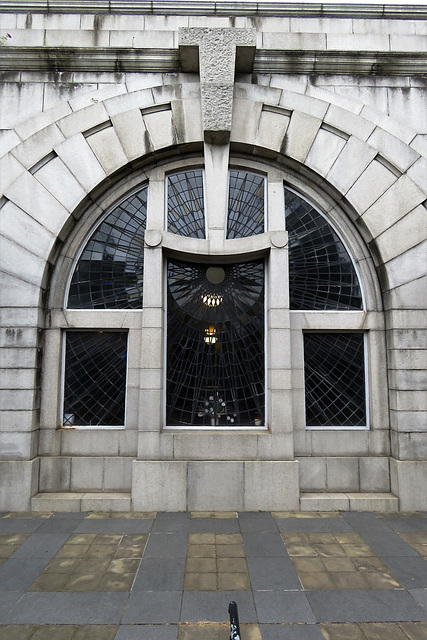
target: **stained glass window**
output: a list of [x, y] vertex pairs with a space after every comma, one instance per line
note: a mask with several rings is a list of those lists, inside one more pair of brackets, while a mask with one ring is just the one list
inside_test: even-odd
[[204, 209], [203, 176], [202, 170], [194, 170], [176, 173], [168, 176], [168, 231], [178, 235], [203, 239], [205, 237], [205, 218]]
[[336, 232], [330, 224], [311, 204], [285, 186], [285, 204], [286, 226], [289, 237], [289, 272], [290, 306], [291, 310], [351, 310], [362, 309], [362, 296], [356, 271], [346, 248]]
[[71, 282], [67, 307], [77, 309], [125, 309], [142, 307], [144, 249], [144, 236], [146, 225], [147, 193], [149, 189], [145, 186], [121, 202], [98, 226], [85, 247], [77, 263]]
[[306, 424], [313, 427], [320, 426], [347, 427], [366, 426], [366, 410], [364, 364], [364, 335], [360, 333], [306, 333], [304, 337], [304, 357], [305, 379], [306, 413]]
[[243, 425], [247, 426], [264, 424], [264, 264], [261, 260], [231, 264], [201, 264], [170, 259], [168, 263], [168, 323], [167, 346], [167, 426], [189, 425], [233, 427]]
[[123, 332], [103, 331], [71, 331], [66, 333], [65, 374], [64, 397], [63, 426], [123, 426], [125, 418], [126, 369], [127, 357], [127, 333]]
[[254, 173], [238, 170], [230, 170], [229, 175], [229, 194], [228, 215], [227, 238], [241, 238], [264, 233], [264, 177]]

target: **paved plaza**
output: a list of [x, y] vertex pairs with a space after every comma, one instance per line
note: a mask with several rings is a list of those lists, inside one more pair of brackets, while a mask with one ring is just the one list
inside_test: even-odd
[[242, 640], [427, 640], [427, 513], [382, 513], [329, 512], [291, 513], [90, 513], [2, 513], [0, 519], [1, 564], [0, 569], [0, 638], [6, 640], [141, 640], [224, 640], [229, 638], [228, 603], [233, 599], [238, 605]]

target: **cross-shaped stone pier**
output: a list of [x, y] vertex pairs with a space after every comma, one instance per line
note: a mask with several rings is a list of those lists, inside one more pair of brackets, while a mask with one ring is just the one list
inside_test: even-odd
[[232, 115], [234, 80], [236, 72], [248, 73], [252, 71], [255, 52], [256, 33], [254, 29], [194, 27], [196, 28], [179, 28], [179, 43], [182, 72], [200, 72], [200, 77], [204, 138], [205, 142], [213, 144], [227, 144], [230, 138]]
[[194, 27], [196, 28], [179, 28], [179, 43], [182, 72], [200, 72], [201, 99], [204, 142], [204, 156], [206, 181], [205, 204], [211, 248], [219, 250], [224, 239], [224, 225], [227, 217], [229, 145], [232, 122], [233, 100], [235, 72], [248, 73], [252, 72], [255, 53], [256, 33], [254, 29]]

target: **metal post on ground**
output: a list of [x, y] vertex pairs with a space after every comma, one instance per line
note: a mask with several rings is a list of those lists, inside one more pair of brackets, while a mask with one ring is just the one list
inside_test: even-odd
[[230, 640], [241, 640], [239, 621], [238, 614], [237, 606], [236, 602], [232, 601], [229, 604], [228, 612], [230, 617]]

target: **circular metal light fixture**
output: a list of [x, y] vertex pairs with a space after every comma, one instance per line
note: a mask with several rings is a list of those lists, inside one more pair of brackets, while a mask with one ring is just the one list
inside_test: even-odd
[[221, 284], [224, 280], [226, 275], [225, 271], [222, 267], [218, 266], [211, 266], [206, 269], [206, 277], [209, 282], [213, 284]]

